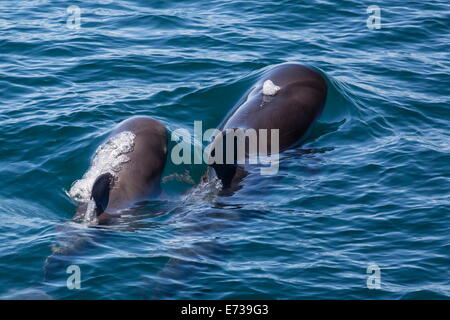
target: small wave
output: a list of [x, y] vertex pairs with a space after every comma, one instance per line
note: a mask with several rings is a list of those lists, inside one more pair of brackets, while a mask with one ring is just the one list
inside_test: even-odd
[[124, 131], [109, 139], [97, 149], [90, 166], [89, 170], [85, 173], [81, 179], [74, 181], [68, 194], [73, 199], [80, 202], [85, 202], [89, 201], [91, 194], [91, 190], [96, 178], [100, 175], [106, 173], [111, 173], [116, 178], [118, 173], [122, 168], [124, 163], [128, 162], [131, 159], [125, 154], [132, 152], [134, 149], [135, 134], [129, 131]]

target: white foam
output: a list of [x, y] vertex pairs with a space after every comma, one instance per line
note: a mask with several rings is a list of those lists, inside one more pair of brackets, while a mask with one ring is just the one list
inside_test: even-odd
[[98, 147], [92, 160], [90, 167], [81, 179], [77, 180], [73, 183], [69, 192], [68, 193], [71, 198], [79, 202], [87, 202], [90, 200], [92, 187], [97, 177], [105, 173], [110, 173], [116, 178], [118, 173], [122, 168], [124, 163], [128, 162], [130, 159], [126, 154], [133, 151], [134, 147], [135, 134], [129, 131], [124, 131], [112, 137]]
[[263, 84], [263, 94], [265, 95], [274, 96], [281, 88], [273, 83], [271, 80], [266, 80]]
[[85, 215], [84, 214], [83, 220], [86, 224], [90, 225], [94, 224], [94, 225], [98, 223], [98, 221], [96, 213], [96, 206], [94, 200], [89, 200], [88, 203]]

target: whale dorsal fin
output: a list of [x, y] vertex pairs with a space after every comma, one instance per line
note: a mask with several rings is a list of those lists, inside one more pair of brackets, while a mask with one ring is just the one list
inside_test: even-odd
[[[234, 131], [239, 129], [237, 128], [229, 128], [222, 131], [215, 141], [213, 141], [213, 147], [211, 150], [211, 156], [216, 158], [216, 154], [220, 159], [215, 159], [219, 161], [219, 163], [215, 162], [211, 164], [212, 168], [215, 170], [217, 177], [221, 180], [223, 188], [229, 188], [236, 172], [237, 164], [237, 139], [234, 135]], [[234, 158], [231, 163], [226, 163], [227, 157], [227, 150], [230, 151], [232, 147], [234, 152], [233, 151]], [[227, 145], [228, 142], [227, 135], [231, 135], [233, 137], [233, 141], [231, 146]], [[216, 149], [222, 147], [221, 155], [217, 154]]]
[[109, 199], [109, 194], [111, 186], [113, 179], [112, 173], [106, 173], [99, 176], [94, 183], [92, 188], [91, 195], [91, 199], [95, 200], [96, 210], [97, 216], [103, 213], [106, 209], [108, 205]]

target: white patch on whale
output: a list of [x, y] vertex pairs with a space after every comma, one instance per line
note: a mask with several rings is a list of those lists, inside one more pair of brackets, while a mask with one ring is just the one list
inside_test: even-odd
[[262, 90], [264, 95], [274, 96], [281, 88], [273, 83], [271, 80], [266, 80], [263, 84], [263, 88]]
[[72, 185], [68, 195], [77, 202], [88, 202], [91, 197], [91, 191], [94, 183], [98, 176], [107, 173], [112, 174], [114, 178], [117, 178], [117, 174], [122, 168], [124, 163], [128, 162], [130, 159], [126, 154], [133, 151], [136, 137], [135, 134], [129, 131], [124, 131], [110, 138], [104, 143], [98, 147], [92, 160], [90, 167], [81, 179], [75, 181]]

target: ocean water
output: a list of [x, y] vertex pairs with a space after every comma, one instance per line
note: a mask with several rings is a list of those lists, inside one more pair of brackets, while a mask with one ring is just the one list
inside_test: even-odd
[[[450, 236], [449, 232], [450, 184], [450, 6], [448, 1], [283, 1], [125, 1], [119, 0], [69, 1], [47, 0], [21, 1], [1, 0], [0, 13], [0, 298], [109, 299], [448, 299], [450, 295]], [[266, 69], [284, 62], [298, 62], [318, 68], [325, 75], [330, 87], [325, 110], [302, 145], [281, 154], [279, 174], [273, 176], [249, 175], [242, 183], [242, 189], [230, 196], [219, 196], [215, 185], [197, 185], [206, 166], [167, 164], [163, 186], [165, 197], [151, 202], [107, 228], [90, 228], [72, 221], [77, 206], [67, 193], [73, 183], [87, 171], [93, 153], [117, 123], [134, 115], [147, 115], [160, 120], [172, 131], [181, 127], [193, 132], [194, 121], [203, 121], [203, 128], [215, 128]], [[80, 288], [69, 289], [66, 282], [72, 274], [68, 266], [80, 268]], [[366, 12], [370, 5], [379, 5], [381, 21], [369, 17], [377, 11]]]

